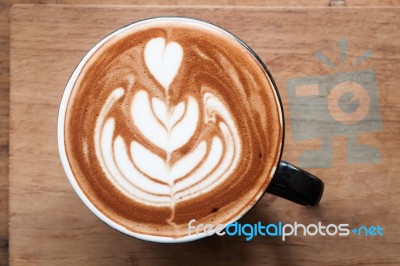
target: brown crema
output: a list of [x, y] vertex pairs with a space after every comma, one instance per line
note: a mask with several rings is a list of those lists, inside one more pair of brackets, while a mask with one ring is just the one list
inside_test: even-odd
[[[271, 179], [280, 156], [283, 135], [282, 116], [278, 99], [272, 83], [261, 64], [256, 60], [252, 53], [230, 34], [213, 27], [208, 28], [196, 23], [182, 23], [172, 20], [168, 21], [143, 23], [136, 27], [132, 27], [114, 36], [101, 45], [88, 60], [77, 78], [68, 102], [65, 124], [65, 144], [68, 161], [77, 182], [86, 196], [100, 212], [116, 223], [135, 233], [140, 234], [180, 238], [188, 235], [188, 222], [195, 218], [198, 223], [224, 224], [234, 221], [248, 211], [263, 194]], [[105, 103], [113, 91], [118, 88], [124, 89], [124, 94], [107, 110], [106, 119], [113, 118], [116, 123], [112, 138], [122, 137], [128, 150], [131, 142], [135, 141], [155, 154], [173, 164], [195, 149], [201, 141], [207, 142], [207, 153], [213, 136], [224, 137], [218, 125], [221, 118], [217, 115], [214, 121], [205, 121], [204, 94], [210, 93], [218, 98], [228, 111], [238, 132], [241, 145], [239, 163], [235, 165], [232, 173], [221, 183], [209, 190], [194, 197], [173, 199], [170, 206], [145, 204], [129, 197], [113, 184], [107, 176], [96, 153], [95, 132], [96, 124]], [[135, 94], [142, 90], [146, 91], [150, 97], [168, 103], [168, 106], [175, 106], [191, 97], [197, 100], [199, 111], [199, 118], [195, 132], [188, 142], [169, 154], [152, 144], [135, 126], [131, 113], [131, 106]], [[167, 92], [150, 72], [145, 62], [144, 53], [146, 45], [150, 40], [160, 37], [165, 39], [166, 43], [175, 42], [182, 46], [183, 54], [181, 65]], [[225, 142], [223, 153], [228, 149]], [[175, 183], [164, 183], [173, 187]]]

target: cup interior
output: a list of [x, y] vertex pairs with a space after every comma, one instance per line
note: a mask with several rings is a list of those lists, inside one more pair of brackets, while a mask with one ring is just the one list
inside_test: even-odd
[[[192, 241], [203, 238], [215, 233], [215, 229], [206, 234], [203, 232], [178, 238], [141, 234], [131, 231], [110, 219], [99, 210], [88, 198], [82, 190], [73, 174], [66, 152], [65, 141], [65, 134], [64, 136], [66, 113], [69, 99], [75, 83], [84, 66], [89, 59], [102, 45], [115, 36], [134, 27], [160, 20], [176, 20], [182, 23], [194, 23], [210, 29], [220, 31], [233, 37], [236, 41], [240, 43], [242, 47], [250, 52], [253, 57], [263, 68], [274, 92], [276, 102], [279, 108], [279, 119], [282, 128], [282, 132], [279, 157], [276, 163], [272, 173], [274, 173], [281, 157], [284, 139], [284, 120], [282, 104], [276, 85], [270, 73], [262, 61], [252, 49], [236, 36], [229, 32], [215, 25], [200, 20], [180, 17], [158, 17], [144, 20], [133, 23], [119, 29], [111, 33], [96, 44], [83, 58], [73, 72], [65, 88], [61, 101], [59, 109], [57, 130], [59, 154], [63, 167], [70, 183], [79, 197], [84, 203], [99, 219], [113, 228], [125, 234], [143, 240], [164, 243], [175, 243]], [[262, 196], [261, 194], [257, 201], [246, 209], [239, 215], [229, 222], [232, 223], [238, 220], [250, 210]]]

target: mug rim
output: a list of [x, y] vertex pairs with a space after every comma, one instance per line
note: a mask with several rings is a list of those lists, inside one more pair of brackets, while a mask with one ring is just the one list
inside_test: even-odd
[[240, 214], [231, 219], [226, 225], [236, 222], [251, 210], [259, 201], [266, 192], [269, 185], [276, 171], [278, 165], [281, 160], [284, 145], [285, 133], [285, 128], [283, 107], [280, 95], [274, 79], [265, 64], [255, 52], [242, 40], [234, 34], [223, 28], [207, 21], [195, 18], [182, 16], [157, 16], [135, 21], [121, 27], [109, 33], [88, 50], [88, 51], [80, 61], [71, 74], [65, 87], [62, 95], [58, 111], [57, 124], [57, 138], [59, 155], [65, 173], [74, 191], [89, 210], [103, 222], [112, 228], [127, 235], [141, 240], [162, 243], [183, 243], [198, 240], [215, 234], [216, 229], [210, 230], [207, 235], [204, 231], [203, 233], [187, 235], [178, 238], [152, 235], [134, 232], [114, 221], [101, 212], [89, 199], [78, 184], [71, 167], [69, 163], [65, 147], [65, 139], [64, 132], [66, 114], [69, 100], [76, 81], [85, 65], [94, 53], [96, 53], [101, 46], [113, 37], [130, 29], [152, 21], [167, 20], [176, 20], [179, 22], [188, 22], [205, 27], [209, 29], [218, 31], [235, 39], [241, 46], [245, 48], [265, 72], [273, 91], [278, 110], [280, 127], [280, 135], [281, 139], [280, 144], [279, 153], [276, 157], [270, 173], [269, 180], [265, 188], [260, 193], [255, 195], [256, 200], [247, 207], [242, 210]]

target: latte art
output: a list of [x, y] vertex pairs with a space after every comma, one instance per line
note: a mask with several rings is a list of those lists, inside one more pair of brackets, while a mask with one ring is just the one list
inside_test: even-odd
[[[134, 127], [147, 141], [143, 145], [134, 139], [125, 141], [121, 135], [115, 136], [115, 123], [126, 123], [126, 120], [119, 121], [114, 117], [106, 118], [109, 111], [125, 93], [124, 88], [117, 88], [111, 92], [104, 105], [96, 122], [95, 141], [97, 157], [105, 174], [113, 184], [133, 200], [149, 205], [174, 207], [175, 201], [183, 201], [200, 195], [217, 186], [232, 173], [239, 160], [241, 148], [241, 144], [238, 132], [227, 108], [216, 96], [208, 92], [204, 94], [200, 105], [195, 98], [191, 96], [174, 106], [170, 106], [168, 99], [169, 86], [178, 72], [182, 60], [183, 54], [181, 46], [175, 42], [167, 44], [164, 38], [155, 38], [148, 42], [144, 51], [146, 65], [152, 75], [160, 84], [165, 91], [165, 101], [150, 96], [146, 89], [135, 92], [130, 108], [130, 113]], [[215, 128], [217, 132], [205, 135], [195, 141], [193, 146], [182, 157], [173, 155], [193, 137], [197, 129], [205, 129], [206, 127]], [[162, 150], [161, 156], [157, 154], [157, 149]], [[220, 121], [216, 121], [216, 117], [220, 117]], [[205, 110], [200, 110], [201, 105]]]
[[65, 145], [69, 163], [79, 186], [95, 207], [114, 222], [135, 233], [167, 237], [179, 238], [187, 235], [187, 223], [192, 219], [206, 223], [227, 223], [245, 213], [263, 193], [274, 171], [273, 167], [279, 159], [282, 133], [280, 110], [276, 103], [276, 95], [263, 68], [248, 50], [244, 48], [234, 37], [215, 27], [207, 28], [200, 23], [179, 23], [182, 19], [143, 23], [114, 35], [104, 42], [86, 62], [75, 83], [68, 104], [65, 125]]

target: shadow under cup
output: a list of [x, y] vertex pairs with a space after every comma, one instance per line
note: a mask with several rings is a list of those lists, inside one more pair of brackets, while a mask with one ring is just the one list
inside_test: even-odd
[[[74, 71], [67, 84], [60, 105], [58, 120], [58, 144], [61, 161], [67, 176], [74, 190], [89, 209], [99, 218], [113, 228], [123, 233], [143, 240], [168, 243], [192, 241], [209, 235], [214, 232], [173, 236], [152, 234], [143, 227], [137, 230], [124, 225], [122, 216], [109, 214], [119, 209], [133, 214], [150, 211], [147, 220], [164, 215], [166, 210], [172, 210], [172, 216], [167, 222], [184, 229], [185, 223], [176, 223], [178, 206], [190, 203], [188, 213], [192, 210], [199, 212], [207, 206], [213, 218], [211, 224], [228, 224], [236, 221], [249, 211], [262, 196], [265, 191], [303, 205], [316, 206], [320, 201], [324, 187], [321, 180], [289, 163], [281, 160], [284, 138], [284, 121], [282, 105], [278, 91], [271, 75], [262, 61], [245, 43], [232, 34], [214, 25], [199, 20], [176, 17], [159, 17], [133, 23], [110, 34], [94, 46], [85, 56]], [[275, 137], [267, 143], [270, 147], [264, 150], [257, 144], [253, 135], [240, 139], [229, 111], [232, 111], [234, 118], [239, 117], [241, 102], [229, 95], [232, 108], [224, 109], [228, 101], [221, 100], [222, 90], [214, 93], [205, 86], [186, 94], [182, 88], [198, 85], [198, 74], [190, 80], [177, 69], [186, 69], [184, 64], [192, 64], [194, 59], [207, 61], [200, 64], [198, 73], [212, 72], [223, 80], [227, 76], [219, 73], [208, 61], [212, 61], [214, 54], [200, 49], [205, 46], [200, 45], [193, 48], [190, 42], [195, 39], [200, 43], [214, 42], [213, 35], [220, 37], [220, 45], [233, 47], [230, 53], [228, 47], [222, 55], [234, 56], [235, 60], [230, 64], [222, 57], [216, 59], [216, 65], [222, 65], [229, 69], [230, 75], [235, 72], [234, 80], [255, 68], [262, 74], [252, 79], [258, 86], [258, 91], [269, 91], [267, 104], [254, 96], [247, 104], [252, 108], [253, 102], [260, 103], [264, 111], [253, 116], [251, 112], [240, 121], [245, 126], [248, 120], [255, 121], [261, 117], [276, 123]], [[218, 146], [223, 151], [232, 150], [232, 167], [221, 168], [221, 175], [214, 174], [225, 161], [218, 156], [214, 167], [206, 179], [202, 179], [190, 188], [189, 192], [174, 190], [176, 185], [184, 182], [184, 177], [189, 180], [188, 175], [172, 181], [153, 178], [161, 172], [173, 177], [171, 173], [180, 172], [185, 166], [177, 167], [180, 158], [189, 158], [180, 151], [190, 149], [188, 154], [194, 154], [192, 161], [201, 156], [213, 159], [212, 154], [218, 154]], [[118, 54], [116, 47], [138, 54], [116, 62], [120, 67], [122, 63], [144, 69], [142, 74], [135, 73], [134, 78], [130, 80], [131, 74], [117, 69], [123, 83], [112, 83], [113, 90], [104, 92], [100, 88], [95, 94], [80, 88], [101, 86], [106, 87], [108, 80], [97, 73], [104, 73], [114, 68], [113, 62], [99, 56], [104, 52], [112, 59], [123, 57]], [[156, 187], [162, 190], [171, 187], [170, 203], [162, 202], [164, 196], [154, 193], [149, 195], [160, 202], [140, 202], [147, 199], [138, 194], [137, 200], [128, 211], [130, 191], [141, 193], [146, 196], [144, 187], [133, 184], [131, 190], [123, 185], [131, 186], [131, 183], [117, 179], [125, 172], [114, 170], [121, 165], [126, 171], [148, 179], [139, 184], [145, 184], [150, 190]], [[173, 130], [177, 127], [170, 127], [170, 120], [182, 124], [181, 131], [190, 132], [192, 117], [185, 120], [186, 114], [197, 114], [190, 117], [204, 116], [207, 126], [212, 122], [220, 126], [215, 128], [207, 127], [208, 134], [216, 134], [208, 141], [199, 141], [206, 133], [197, 133], [199, 126], [195, 126], [194, 135], [185, 139], [185, 134], [181, 133], [179, 138], [172, 140]], [[133, 125], [123, 128], [110, 114], [118, 117], [127, 113], [114, 111], [112, 105], [119, 106], [129, 111], [131, 116], [127, 120]], [[129, 133], [138, 139], [131, 142], [130, 150], [125, 151], [117, 148], [125, 146], [127, 135], [114, 133], [118, 130]], [[232, 199], [224, 208], [212, 208], [204, 202], [211, 201], [214, 197], [220, 201]], [[175, 28], [171, 31], [180, 33], [175, 35], [163, 29], [177, 26], [181, 29], [200, 32], [188, 39], [189, 34], [182, 34]], [[264, 123], [248, 122], [260, 141]], [[164, 127], [168, 141], [163, 143], [162, 127], [150, 127], [153, 118], [149, 114], [157, 118], [153, 120]], [[129, 32], [140, 33], [141, 37], [149, 39], [145, 44], [134, 38], [127, 38]], [[169, 94], [170, 87], [176, 91], [171, 95], [183, 95], [187, 98], [183, 105]], [[107, 207], [93, 194], [96, 189], [108, 197], [104, 202], [109, 202]], [[238, 169], [253, 169], [250, 167], [263, 168], [257, 172], [238, 172], [235, 181], [233, 172]], [[161, 156], [150, 155], [141, 143], [146, 141], [152, 144], [154, 153]], [[101, 171], [93, 173], [83, 170], [83, 165], [98, 166]], [[157, 208], [140, 209], [142, 205], [160, 204], [164, 208], [157, 214]], [[127, 162], [127, 158], [132, 158], [133, 166], [139, 165], [138, 169], [125, 167], [117, 162]], [[87, 122], [79, 120], [92, 110], [96, 114], [94, 119]], [[141, 89], [137, 91], [134, 84], [150, 84], [152, 89], [147, 92]], [[246, 199], [243, 206], [235, 207], [236, 192], [239, 199]], [[91, 75], [99, 77], [98, 81], [89, 83], [83, 78]], [[196, 95], [202, 95], [203, 109], [198, 107]], [[250, 146], [251, 154], [244, 157], [246, 146]], [[179, 58], [179, 64], [171, 64], [163, 68], [165, 62], [175, 62]], [[271, 113], [265, 111], [269, 104], [275, 108]], [[128, 101], [121, 100], [129, 93], [134, 91]], [[112, 176], [110, 180], [100, 181], [103, 175]], [[101, 160], [101, 158], [110, 158], [116, 165]], [[207, 180], [207, 188], [212, 187], [207, 191], [200, 186]], [[211, 81], [203, 77], [202, 81], [211, 87]], [[96, 103], [100, 101], [104, 107], [95, 109]], [[108, 136], [112, 147], [108, 150], [106, 145]], [[223, 216], [219, 214], [224, 210], [233, 214]], [[186, 229], [190, 220], [188, 216], [180, 220], [186, 221]], [[175, 115], [181, 108], [183, 113], [175, 119]], [[196, 149], [190, 144], [193, 140], [197, 140]], [[177, 42], [167, 42], [168, 38], [176, 38]], [[166, 94], [164, 104], [158, 99], [163, 99], [162, 93]], [[248, 78], [245, 83], [254, 90]], [[147, 166], [147, 170], [141, 171], [140, 165]], [[193, 169], [202, 169], [199, 162]], [[76, 124], [74, 130], [71, 129], [72, 120]], [[157, 166], [160, 157], [165, 161]], [[202, 153], [202, 146], [210, 147]], [[209, 198], [198, 199], [206, 194]], [[162, 61], [157, 61], [157, 56], [161, 56]], [[195, 51], [197, 55], [192, 55], [189, 51]], [[233, 111], [236, 107], [239, 110], [237, 114]], [[140, 112], [142, 118], [135, 118]], [[246, 58], [240, 58], [241, 54], [245, 54]], [[192, 190], [197, 185], [199, 191]], [[82, 145], [75, 144], [83, 140]], [[120, 195], [112, 194], [116, 190]], [[109, 185], [103, 187], [104, 181]], [[96, 65], [97, 60], [103, 63]], [[182, 59], [183, 55], [190, 59]], [[233, 195], [225, 194], [233, 191]], [[150, 94], [155, 96], [150, 100]], [[110, 149], [111, 155], [107, 156]], [[130, 41], [121, 42], [126, 39]]]

